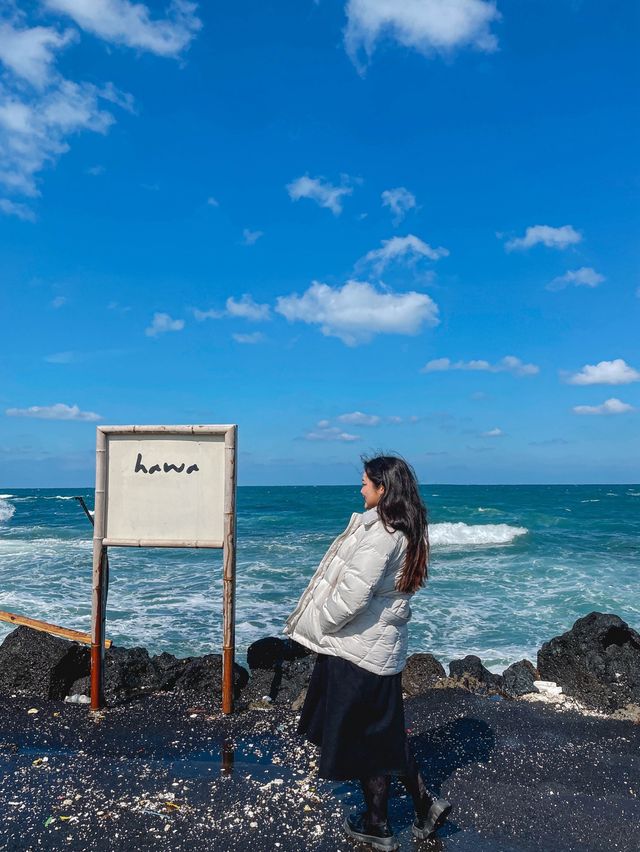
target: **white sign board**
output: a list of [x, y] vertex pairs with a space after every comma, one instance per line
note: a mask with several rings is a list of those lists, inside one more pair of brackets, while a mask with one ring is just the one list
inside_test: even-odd
[[152, 427], [103, 427], [105, 435], [104, 476], [104, 524], [102, 532], [106, 546], [223, 547], [225, 496], [230, 486], [225, 437], [229, 427], [156, 427], [159, 431], [153, 431]]

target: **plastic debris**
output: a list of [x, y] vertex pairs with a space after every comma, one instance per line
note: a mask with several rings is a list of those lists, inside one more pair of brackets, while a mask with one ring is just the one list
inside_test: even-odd
[[145, 813], [149, 813], [166, 820], [168, 818], [166, 815], [152, 809], [143, 807], [142, 810]]
[[82, 694], [75, 694], [64, 697], [65, 703], [76, 704], [89, 704], [91, 700], [89, 696]]
[[37, 714], [40, 711], [36, 708], [31, 708], [27, 711], [29, 715]]
[[44, 821], [44, 826], [47, 827], [51, 824], [56, 821], [56, 817], [50, 816]]
[[543, 681], [534, 681], [534, 686], [541, 692], [548, 695], [559, 695], [563, 693], [562, 687], [551, 681]]

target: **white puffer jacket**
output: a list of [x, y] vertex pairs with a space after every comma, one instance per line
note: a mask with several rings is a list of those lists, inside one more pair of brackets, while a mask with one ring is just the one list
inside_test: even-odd
[[403, 566], [407, 542], [404, 533], [387, 531], [375, 508], [360, 514], [354, 513], [345, 531], [332, 543], [286, 624], [283, 633], [315, 652], [341, 657], [379, 675], [391, 675], [402, 671], [406, 661], [408, 638], [407, 624], [411, 616], [410, 593], [399, 593], [394, 586]]

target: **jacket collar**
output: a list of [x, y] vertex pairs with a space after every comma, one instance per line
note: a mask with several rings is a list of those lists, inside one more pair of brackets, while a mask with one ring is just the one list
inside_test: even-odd
[[379, 519], [378, 511], [376, 507], [365, 511], [362, 515], [362, 523], [366, 526], [370, 525]]

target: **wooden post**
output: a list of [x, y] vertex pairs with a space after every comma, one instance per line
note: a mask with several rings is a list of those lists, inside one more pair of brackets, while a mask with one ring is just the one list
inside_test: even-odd
[[230, 714], [233, 710], [234, 652], [235, 654], [235, 580], [236, 558], [236, 450], [237, 426], [232, 426], [225, 434], [225, 482], [224, 515], [223, 574], [223, 623], [222, 710], [224, 714]]
[[[87, 644], [91, 644], [92, 640], [91, 635], [84, 632], [66, 628], [51, 623], [17, 614], [4, 611], [0, 611], [0, 621], [7, 622], [16, 625], [21, 625], [67, 639], [68, 640]], [[105, 638], [104, 643], [106, 648], [111, 647], [112, 641]]]
[[95, 504], [93, 550], [92, 601], [91, 688], [91, 711], [100, 710], [104, 703], [103, 675], [106, 608], [106, 549], [103, 544], [104, 530], [104, 507], [106, 468], [106, 434], [97, 428], [96, 465]]

